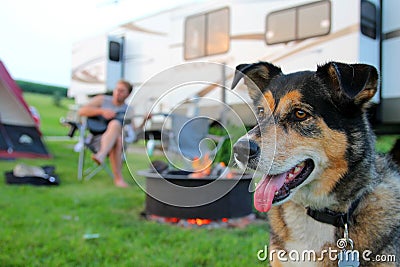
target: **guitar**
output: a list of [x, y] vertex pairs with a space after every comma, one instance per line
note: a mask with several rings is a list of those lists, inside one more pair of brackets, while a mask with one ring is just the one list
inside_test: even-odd
[[[87, 120], [87, 127], [90, 132], [94, 135], [102, 134], [106, 131], [108, 124], [110, 120], [105, 119], [104, 117], [99, 115], [100, 116], [96, 116], [88, 117]], [[123, 123], [124, 115], [125, 112], [117, 112], [115, 117], [112, 119], [117, 119]]]

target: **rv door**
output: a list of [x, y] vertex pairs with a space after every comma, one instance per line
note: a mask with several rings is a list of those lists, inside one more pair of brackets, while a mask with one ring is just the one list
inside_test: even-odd
[[117, 81], [123, 78], [124, 68], [124, 37], [108, 36], [108, 55], [107, 59], [106, 82], [106, 87], [107, 91], [112, 91], [114, 88]]

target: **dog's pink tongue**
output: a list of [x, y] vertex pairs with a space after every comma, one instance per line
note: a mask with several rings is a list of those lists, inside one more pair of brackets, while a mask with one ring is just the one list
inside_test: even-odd
[[261, 212], [268, 212], [271, 208], [275, 193], [277, 191], [283, 186], [286, 177], [286, 173], [277, 175], [273, 176], [266, 175], [262, 178], [261, 182], [262, 183], [258, 185], [254, 194], [254, 205], [257, 210]]

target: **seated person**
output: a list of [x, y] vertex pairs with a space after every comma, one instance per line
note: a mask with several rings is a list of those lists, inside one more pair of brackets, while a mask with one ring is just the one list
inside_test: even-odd
[[[109, 156], [111, 167], [114, 177], [114, 184], [119, 187], [127, 187], [128, 185], [124, 180], [122, 173], [122, 160], [123, 142], [122, 138], [123, 122], [124, 115], [128, 107], [125, 101], [132, 91], [133, 87], [130, 83], [124, 80], [118, 81], [114, 90], [112, 96], [104, 95], [98, 95], [94, 97], [85, 105], [79, 109], [79, 115], [88, 117], [101, 116], [108, 121], [107, 127], [104, 133], [102, 134], [100, 142], [100, 148], [98, 152], [92, 155], [92, 159], [99, 165], [103, 163], [107, 156]], [[139, 127], [143, 126], [147, 118], [146, 118]]]

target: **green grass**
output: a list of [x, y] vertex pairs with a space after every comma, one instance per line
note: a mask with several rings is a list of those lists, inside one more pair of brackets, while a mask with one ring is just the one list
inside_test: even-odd
[[377, 137], [377, 143], [376, 148], [379, 153], [387, 153], [391, 150], [395, 143], [398, 138], [399, 140], [400, 136], [398, 135], [382, 135]]
[[[124, 189], [114, 187], [110, 179], [104, 171], [90, 181], [80, 182], [76, 179], [77, 157], [72, 151], [73, 142], [59, 142], [53, 141], [47, 143], [55, 158], [47, 161], [36, 160], [0, 161], [0, 169], [5, 170], [12, 169], [18, 161], [33, 165], [50, 164], [55, 165], [62, 182], [59, 187], [45, 187], [0, 185], [0, 266], [229, 266], [254, 266], [258, 264], [256, 254], [268, 241], [268, 228], [266, 223], [252, 225], [244, 229], [184, 229], [176, 226], [164, 225], [144, 220], [140, 215], [144, 208], [145, 193], [131, 179], [127, 179], [132, 187]], [[141, 155], [128, 155], [128, 161], [136, 164], [137, 168], [146, 168], [145, 161]], [[86, 234], [99, 234], [100, 238], [86, 240], [82, 237]], [[127, 168], [124, 168], [125, 177], [130, 177]]]
[[[145, 194], [132, 178], [126, 165], [123, 170], [124, 175], [130, 184], [130, 188], [124, 189], [114, 187], [111, 180], [105, 172], [101, 172], [90, 181], [80, 182], [76, 177], [78, 153], [73, 152], [74, 141], [49, 141], [45, 141], [53, 157], [49, 160], [20, 159], [13, 161], [0, 161], [0, 171], [11, 170], [16, 164], [21, 162], [32, 165], [54, 165], [62, 183], [57, 187], [13, 186], [0, 182], [0, 266], [266, 266], [266, 263], [257, 261], [257, 252], [268, 243], [268, 224], [264, 221], [253, 224], [243, 229], [187, 229], [144, 220], [140, 214], [145, 208]], [[65, 116], [72, 101], [63, 99], [61, 107], [54, 107], [51, 96], [25, 94], [26, 101], [39, 110], [42, 120], [42, 131], [45, 137], [54, 135], [65, 136], [68, 130], [59, 124], [59, 118]], [[144, 155], [129, 153], [128, 162], [133, 165], [135, 170], [148, 168], [148, 160]], [[394, 138], [380, 138], [380, 149], [385, 152]], [[84, 234], [100, 234], [98, 239], [84, 239]]]
[[[230, 266], [258, 266], [256, 252], [268, 242], [268, 227], [266, 223], [255, 224], [243, 229], [184, 229], [176, 226], [164, 225], [144, 220], [140, 215], [144, 208], [145, 193], [131, 179], [127, 179], [131, 186], [127, 189], [116, 188], [105, 172], [100, 173], [90, 181], [80, 182], [76, 179], [77, 155], [72, 150], [73, 142], [48, 141], [47, 144], [54, 155], [53, 159], [47, 161], [37, 160], [0, 161], [0, 169], [5, 170], [12, 169], [18, 161], [33, 165], [51, 164], [56, 166], [56, 171], [63, 183], [57, 187], [45, 187], [0, 185], [0, 266]], [[145, 158], [140, 155], [128, 154], [128, 161], [136, 164], [136, 168], [147, 168]], [[98, 239], [84, 240], [84, 234], [100, 234]], [[124, 167], [124, 177], [130, 177], [128, 170]]]
[[60, 124], [60, 118], [66, 116], [69, 110], [69, 106], [74, 103], [72, 99], [63, 98], [59, 106], [54, 105], [54, 99], [52, 96], [40, 94], [28, 93], [24, 93], [24, 97], [28, 104], [35, 107], [39, 112], [41, 119], [41, 130], [45, 136], [64, 136], [68, 133], [68, 128], [64, 127]]
[[[140, 214], [145, 209], [145, 194], [132, 178], [127, 167], [122, 168], [125, 178], [131, 184], [130, 188], [124, 189], [115, 187], [106, 172], [101, 172], [89, 181], [79, 182], [76, 177], [78, 153], [73, 152], [74, 141], [47, 141], [46, 144], [53, 157], [49, 160], [31, 159], [20, 159], [13, 161], [0, 161], [0, 171], [12, 170], [18, 162], [36, 166], [43, 165], [54, 165], [61, 180], [61, 185], [57, 187], [16, 186], [0, 183], [0, 266], [266, 266], [258, 261], [256, 253], [268, 243], [268, 226], [266, 222], [253, 224], [243, 229], [187, 229], [144, 220]], [[42, 131], [45, 137], [54, 135], [65, 136], [68, 130], [59, 124], [59, 118], [66, 115], [69, 100], [63, 100], [63, 107], [54, 107], [51, 96], [25, 94], [26, 101], [38, 109], [42, 119]], [[145, 156], [129, 153], [128, 162], [133, 165], [135, 170], [148, 168], [148, 160]], [[100, 234], [98, 239], [84, 239], [84, 234]]]

